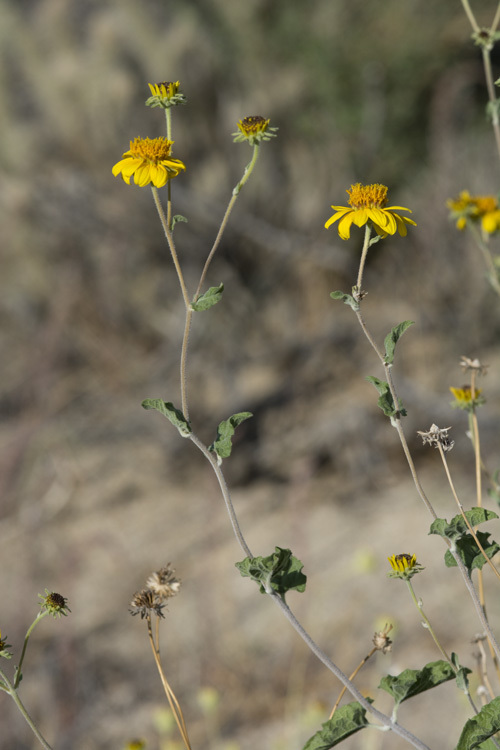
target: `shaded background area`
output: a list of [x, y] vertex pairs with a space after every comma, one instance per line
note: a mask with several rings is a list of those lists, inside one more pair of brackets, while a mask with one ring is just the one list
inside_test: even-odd
[[[241, 581], [233, 564], [242, 557], [232, 535], [214, 479], [203, 458], [158, 416], [140, 409], [144, 397], [161, 397], [179, 404], [178, 365], [185, 310], [149, 190], [128, 187], [110, 174], [132, 137], [163, 135], [163, 114], [144, 107], [149, 82], [179, 79], [190, 104], [174, 111], [175, 156], [185, 161], [188, 171], [173, 183], [175, 210], [189, 219], [176, 227], [176, 240], [189, 287], [193, 291], [234, 185], [251, 155], [246, 144], [232, 144], [237, 119], [261, 113], [279, 128], [279, 138], [263, 146], [257, 169], [241, 195], [207, 283], [225, 283], [224, 302], [195, 319], [190, 345], [189, 384], [193, 427], [209, 443], [220, 420], [247, 409], [255, 416], [242, 426], [226, 472], [253, 553], [270, 554], [275, 544], [292, 547], [310, 577], [306, 594], [289, 598], [305, 625], [346, 672], [371, 649], [371, 635], [388, 620], [398, 626], [395, 649], [360, 677], [360, 687], [374, 696], [381, 675], [439, 658], [399, 585], [386, 579], [388, 554], [415, 550], [430, 574], [417, 579], [428, 611], [442, 628], [446, 647], [472, 666], [470, 638], [478, 627], [469, 609], [460, 616], [461, 590], [453, 572], [443, 569], [441, 543], [427, 536], [429, 521], [411, 485], [399, 445], [363, 376], [381, 374], [349, 308], [328, 298], [333, 288], [348, 291], [355, 282], [362, 232], [346, 243], [323, 228], [332, 204], [343, 204], [351, 182], [382, 182], [390, 188], [390, 204], [412, 207], [418, 226], [406, 239], [391, 237], [371, 250], [365, 278], [367, 319], [379, 341], [402, 319], [417, 321], [400, 344], [394, 376], [409, 414], [405, 426], [430, 494], [442, 516], [455, 514], [434, 454], [419, 447], [414, 430], [453, 424], [457, 446], [449, 458], [468, 506], [474, 477], [464, 414], [451, 411], [448, 385], [461, 385], [460, 355], [478, 356], [491, 366], [484, 385], [490, 408], [480, 413], [485, 460], [498, 465], [499, 304], [488, 287], [478, 253], [448, 220], [445, 201], [460, 191], [497, 192], [498, 180], [480, 58], [459, 3], [394, 2], [256, 0], [250, 3], [219, 1], [53, 0], [0, 2], [0, 121], [2, 133], [1, 417], [0, 628], [17, 651], [36, 608], [36, 595], [46, 587], [68, 596], [72, 613], [65, 621], [42, 622], [30, 646], [22, 694], [45, 735], [57, 750], [119, 748], [134, 735], [147, 738], [151, 747], [167, 747], [154, 710], [164, 705], [142, 622], [127, 615], [128, 601], [151, 572], [171, 560], [185, 584], [163, 624], [167, 673], [186, 711], [194, 747], [299, 748], [327, 716], [339, 688], [248, 581]], [[434, 747], [451, 747], [450, 726], [459, 727], [469, 715], [452, 688], [439, 688], [441, 724], [420, 720], [436, 711], [436, 695], [416, 699], [400, 720]], [[12, 704], [0, 696], [0, 735], [6, 749], [37, 747]], [[201, 688], [213, 687], [221, 700], [218, 721], [209, 732], [197, 704]], [[397, 749], [396, 739], [374, 732], [346, 741], [345, 748]], [[484, 2], [484, 24], [491, 20], [495, 4]]]

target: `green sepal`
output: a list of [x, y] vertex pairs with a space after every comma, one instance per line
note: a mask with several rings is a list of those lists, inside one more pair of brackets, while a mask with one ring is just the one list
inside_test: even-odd
[[451, 655], [451, 660], [455, 668], [456, 672], [456, 677], [457, 687], [461, 690], [467, 695], [469, 694], [469, 683], [468, 676], [472, 671], [470, 668], [464, 667], [460, 665], [458, 657], [456, 653], [452, 652]]
[[394, 360], [394, 355], [396, 346], [401, 336], [410, 326], [414, 324], [414, 321], [403, 321], [403, 322], [394, 327], [386, 337], [384, 342], [386, 355], [385, 353], [384, 361], [388, 364], [392, 364]]
[[402, 416], [406, 416], [407, 412], [402, 406], [401, 401], [399, 404], [399, 408], [397, 411], [394, 406], [394, 402], [388, 383], [379, 379], [374, 376], [367, 376], [365, 379], [375, 387], [380, 395], [377, 403], [387, 417]]
[[[315, 733], [306, 743], [303, 750], [328, 750], [341, 742], [348, 737], [370, 724], [366, 719], [366, 711], [359, 703], [355, 701], [341, 707], [337, 710], [332, 718], [322, 724], [322, 728]], [[367, 699], [371, 703], [372, 699]]]
[[[481, 709], [477, 715], [467, 721], [463, 729], [458, 743], [455, 750], [473, 750], [474, 748], [483, 747], [481, 743], [486, 741], [500, 730], [500, 697], [497, 697]], [[486, 743], [483, 750], [488, 750], [494, 747], [493, 743]]]
[[170, 229], [171, 227], [171, 231], [173, 231], [176, 224], [177, 223], [188, 223], [188, 219], [182, 215], [178, 214], [177, 214], [172, 217], [171, 224]]
[[149, 410], [155, 410], [159, 412], [169, 420], [178, 430], [182, 437], [188, 437], [192, 432], [191, 426], [181, 411], [175, 408], [171, 402], [165, 402], [160, 399], [145, 399], [141, 404], [144, 409]]
[[330, 293], [330, 297], [335, 300], [341, 300], [345, 304], [349, 306], [356, 312], [360, 310], [359, 302], [355, 300], [353, 296], [342, 292], [343, 291], [335, 291]]
[[198, 298], [191, 303], [191, 309], [195, 311], [203, 311], [212, 307], [220, 301], [224, 290], [224, 286], [222, 282], [218, 287], [211, 287], [205, 292], [197, 297]]
[[303, 563], [292, 555], [291, 549], [285, 549], [275, 546], [275, 552], [266, 557], [259, 556], [254, 558], [246, 557], [243, 561], [235, 563], [242, 577], [249, 577], [259, 584], [261, 593], [267, 593], [271, 589], [284, 599], [286, 592], [292, 590], [303, 592], [306, 586], [307, 576], [302, 573]]
[[426, 664], [422, 670], [407, 669], [396, 676], [386, 675], [381, 681], [378, 687], [386, 691], [394, 698], [396, 705], [414, 696], [455, 678], [455, 670], [447, 661], [441, 660]]
[[233, 415], [220, 423], [217, 429], [217, 439], [209, 446], [208, 450], [216, 453], [219, 458], [226, 458], [230, 456], [232, 449], [232, 438], [235, 432], [235, 428], [244, 421], [252, 417], [254, 415], [249, 412], [242, 412]]

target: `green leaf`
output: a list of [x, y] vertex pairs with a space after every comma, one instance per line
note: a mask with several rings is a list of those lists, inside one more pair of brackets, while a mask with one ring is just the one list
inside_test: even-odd
[[145, 399], [142, 403], [142, 407], [147, 410], [155, 410], [159, 412], [169, 420], [178, 430], [182, 437], [189, 437], [192, 431], [189, 423], [186, 419], [181, 411], [175, 408], [171, 402], [165, 402], [160, 399]]
[[380, 380], [374, 376], [367, 376], [365, 379], [374, 385], [380, 395], [377, 403], [386, 416], [392, 417], [397, 415], [399, 411], [399, 416], [406, 416], [407, 412], [402, 406], [401, 401], [399, 404], [399, 410], [395, 409], [393, 400], [388, 383], [385, 381]]
[[401, 336], [410, 326], [414, 324], [414, 321], [404, 321], [393, 328], [390, 333], [386, 336], [384, 344], [386, 353], [384, 359], [387, 364], [392, 364], [394, 360], [394, 355], [396, 346]]
[[388, 675], [381, 680], [379, 688], [383, 689], [389, 693], [394, 699], [397, 705], [410, 698], [418, 694], [428, 690], [444, 682], [454, 679], [456, 675], [454, 670], [448, 662], [443, 660], [428, 663], [422, 670], [416, 670], [406, 669], [397, 676]]
[[[457, 514], [449, 523], [444, 519], [436, 519], [431, 525], [429, 534], [437, 534], [452, 541], [456, 541], [466, 534], [470, 534], [469, 530], [465, 521], [461, 514]], [[495, 512], [479, 507], [475, 507], [465, 512], [465, 515], [472, 527], [478, 526], [480, 523], [497, 518], [499, 517]]]
[[357, 702], [352, 702], [341, 707], [337, 710], [332, 718], [322, 724], [322, 729], [315, 733], [306, 743], [303, 750], [328, 750], [341, 742], [345, 739], [368, 725], [366, 718], [366, 710]]
[[500, 697], [497, 697], [481, 709], [477, 715], [466, 722], [455, 750], [471, 750], [478, 747], [500, 730]]
[[188, 219], [182, 215], [178, 214], [177, 214], [172, 217], [171, 224], [171, 231], [173, 231], [176, 224], [177, 223], [188, 223]]
[[203, 311], [209, 309], [220, 301], [224, 290], [224, 286], [222, 282], [218, 287], [211, 287], [191, 303], [191, 308], [195, 311]]
[[340, 291], [335, 291], [330, 294], [331, 299], [340, 300], [344, 302], [344, 304], [348, 305], [355, 311], [359, 311], [360, 307], [359, 302], [355, 300], [353, 296], [347, 294]]
[[302, 572], [303, 565], [300, 560], [294, 557], [289, 549], [284, 549], [276, 546], [274, 553], [266, 557], [246, 558], [242, 561], [235, 564], [243, 577], [248, 577], [260, 584], [260, 593], [267, 593], [270, 588], [283, 598], [288, 590], [295, 590], [302, 593], [305, 589], [307, 578]]
[[[483, 554], [470, 533], [469, 532], [455, 542], [455, 547], [458, 554], [462, 560], [470, 575], [473, 569], [481, 569], [486, 562]], [[484, 532], [476, 531], [476, 535], [488, 558], [490, 559], [500, 550], [500, 546], [495, 542], [489, 540], [490, 534]], [[455, 567], [457, 564], [451, 552], [447, 550], [444, 557], [445, 563], [447, 567]]]
[[226, 458], [230, 456], [232, 448], [232, 439], [236, 427], [244, 421], [252, 417], [252, 413], [248, 412], [242, 412], [233, 415], [226, 420], [221, 422], [217, 429], [217, 438], [209, 447], [209, 451], [213, 451], [221, 458]]
[[456, 653], [452, 652], [451, 655], [451, 660], [455, 668], [456, 672], [456, 677], [457, 687], [461, 690], [467, 695], [469, 692], [469, 683], [468, 676], [472, 671], [470, 668], [464, 667], [460, 665], [458, 657]]

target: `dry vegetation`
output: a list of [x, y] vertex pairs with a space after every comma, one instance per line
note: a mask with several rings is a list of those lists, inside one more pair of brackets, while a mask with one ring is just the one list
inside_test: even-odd
[[[361, 689], [374, 691], [383, 670], [420, 666], [437, 656], [398, 584], [386, 578], [386, 556], [411, 549], [431, 572], [418, 578], [419, 591], [448, 648], [470, 663], [473, 616], [457, 621], [455, 603], [461, 584], [441, 564], [442, 546], [426, 533], [430, 522], [410, 483], [401, 450], [363, 376], [380, 374], [348, 308], [328, 299], [330, 290], [352, 286], [358, 262], [355, 248], [322, 229], [331, 203], [343, 203], [346, 187], [357, 180], [388, 183], [394, 204], [412, 207], [419, 228], [403, 243], [397, 237], [376, 247], [368, 264], [366, 314], [379, 338], [401, 319], [417, 321], [401, 345], [395, 376], [409, 415], [405, 427], [409, 436], [435, 422], [455, 426], [456, 448], [450, 460], [466, 499], [473, 478], [465, 415], [451, 411], [448, 385], [460, 385], [459, 355], [479, 356], [491, 366], [485, 389], [491, 407], [481, 417], [485, 458], [493, 464], [498, 453], [500, 308], [473, 247], [448, 222], [445, 199], [463, 189], [496, 192], [497, 174], [491, 167], [492, 136], [484, 115], [481, 64], [458, 2], [267, 1], [51, 0], [1, 0], [0, 9], [2, 168], [1, 417], [0, 627], [17, 649], [45, 586], [66, 595], [73, 613], [64, 621], [42, 623], [30, 648], [23, 687], [25, 702], [57, 750], [105, 750], [138, 735], [158, 743], [153, 712], [164, 704], [142, 623], [127, 614], [129, 598], [151, 571], [171, 560], [185, 584], [163, 624], [167, 671], [185, 708], [195, 748], [209, 746], [196, 695], [208, 685], [220, 693], [220, 722], [212, 748], [298, 748], [318, 726], [339, 688], [233, 564], [240, 558], [209, 466], [159, 418], [139, 408], [148, 396], [178, 401], [178, 363], [183, 321], [182, 301], [149, 193], [112, 179], [111, 170], [132, 137], [161, 134], [162, 114], [143, 107], [148, 81], [180, 79], [190, 104], [176, 111], [174, 147], [189, 169], [174, 185], [175, 210], [190, 219], [175, 231], [189, 284], [198, 274], [230, 193], [248, 154], [245, 145], [233, 146], [230, 134], [241, 116], [262, 113], [280, 128], [278, 140], [264, 146], [256, 175], [243, 192], [208, 282], [226, 284], [224, 303], [196, 319], [190, 348], [191, 417], [201, 436], [210, 441], [215, 425], [230, 413], [249, 409], [256, 417], [242, 427], [227, 472], [246, 533], [256, 554], [268, 554], [276, 544], [294, 549], [309, 577], [307, 592], [291, 601], [314, 636], [348, 673], [370, 648], [374, 629], [390, 619], [397, 627], [393, 653], [376, 661], [360, 678]], [[7, 750], [26, 750], [36, 743], [8, 699], [0, 696], [0, 745]], [[411, 440], [427, 486], [443, 516], [455, 514], [435, 457]], [[346, 742], [345, 749], [398, 750], [398, 739], [370, 732]], [[400, 718], [410, 729], [418, 727], [420, 714], [433, 711], [434, 696], [421, 698]], [[436, 716], [429, 720], [423, 739], [436, 748], [451, 746]], [[444, 712], [463, 718], [463, 705], [450, 687]]]

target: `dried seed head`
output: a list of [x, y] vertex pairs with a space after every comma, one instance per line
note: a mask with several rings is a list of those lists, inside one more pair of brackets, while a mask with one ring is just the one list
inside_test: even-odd
[[444, 428], [439, 428], [436, 424], [432, 424], [428, 431], [416, 431], [422, 438], [424, 446], [426, 443], [437, 448], [442, 447], [443, 451], [449, 451], [454, 447], [454, 442], [449, 438], [447, 433], [452, 427]]
[[375, 632], [373, 639], [373, 643], [376, 649], [382, 651], [383, 654], [390, 652], [392, 648], [392, 641], [388, 635], [393, 628], [392, 624], [386, 624], [383, 630], [379, 632]]
[[164, 601], [169, 598], [174, 596], [179, 592], [181, 585], [181, 580], [175, 577], [175, 569], [172, 568], [170, 562], [168, 564], [152, 574], [148, 579], [145, 586], [154, 593], [160, 601]]
[[153, 591], [149, 589], [144, 589], [135, 593], [131, 602], [129, 612], [134, 616], [139, 614], [142, 619], [149, 618], [152, 612], [159, 617], [164, 617], [162, 610], [164, 606]]
[[469, 371], [474, 371], [480, 375], [485, 375], [489, 366], [490, 365], [484, 365], [480, 362], [478, 358], [473, 359], [473, 360], [465, 356], [461, 357], [460, 365], [464, 372]]

